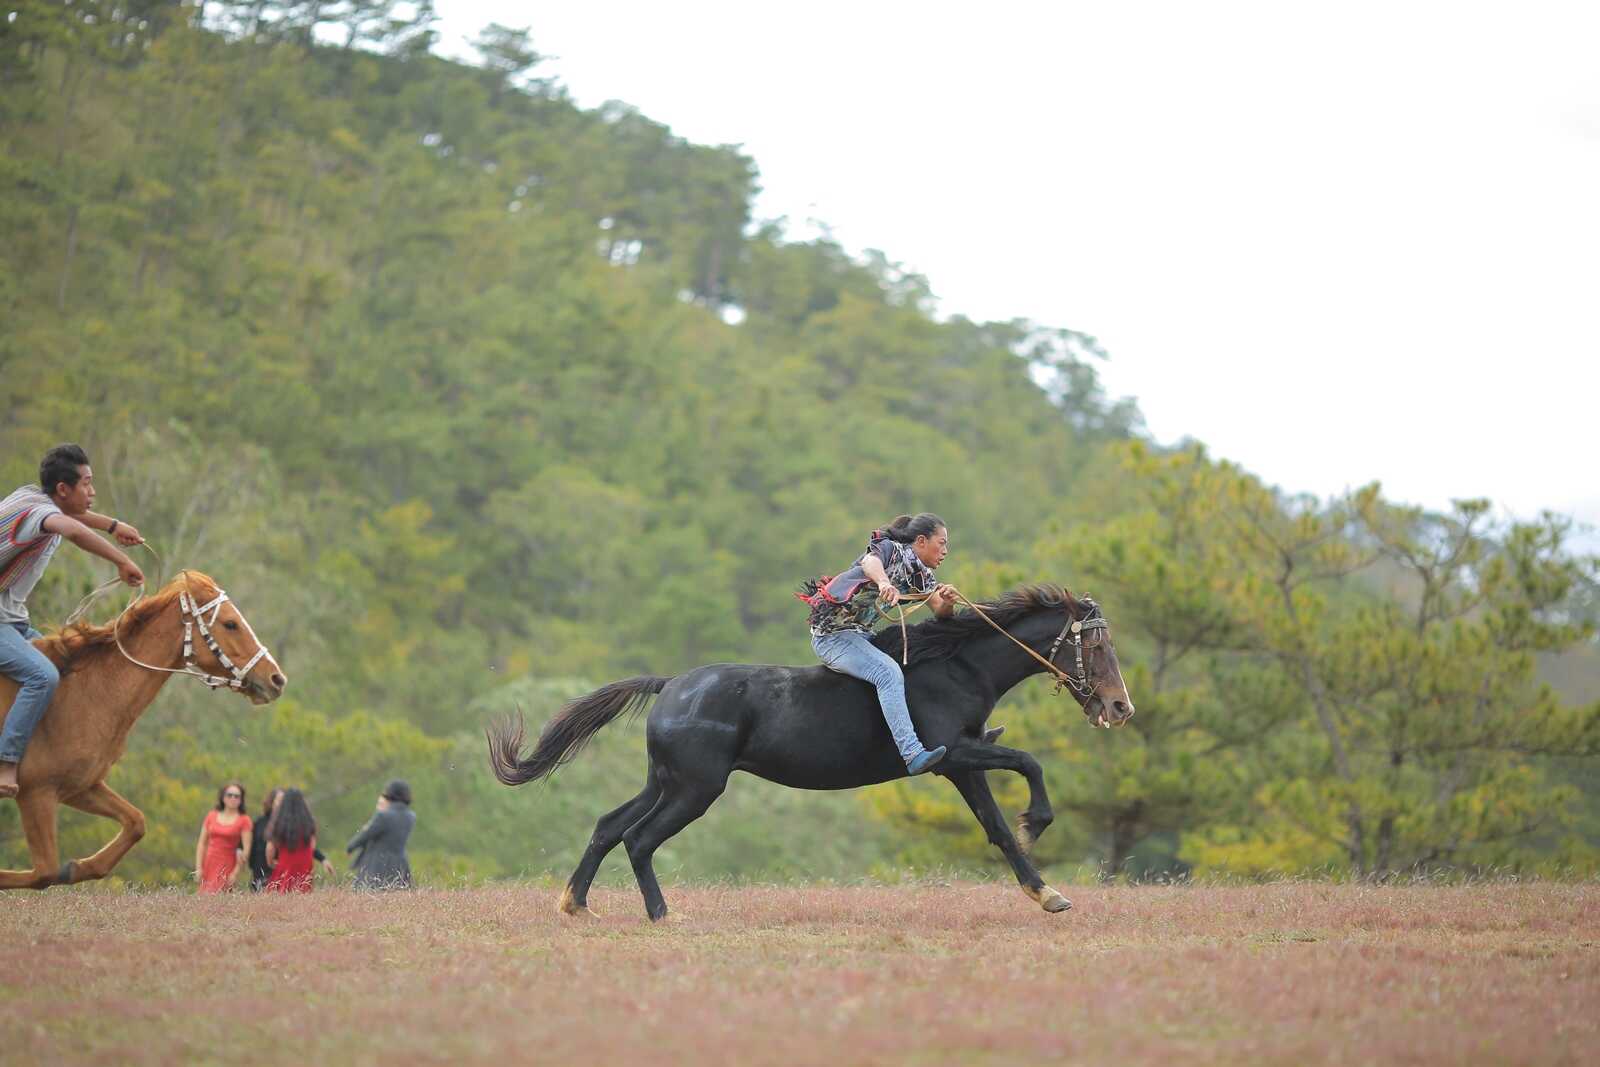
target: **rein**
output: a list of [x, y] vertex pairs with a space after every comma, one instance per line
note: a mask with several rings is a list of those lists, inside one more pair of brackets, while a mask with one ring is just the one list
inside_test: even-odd
[[[1057, 679], [1055, 694], [1065, 685], [1084, 697], [1093, 695], [1095, 688], [1087, 677], [1082, 654], [1082, 634], [1084, 630], [1108, 628], [1108, 622], [1102, 617], [1096, 616], [1082, 620], [1073, 620], [1068, 608], [1068, 622], [1054, 640], [1048, 657], [1041, 656], [1029, 646], [1017, 639], [986, 614], [981, 608], [952, 586], [956, 599], [969, 608], [992, 627], [1038, 662]], [[902, 666], [908, 663], [908, 637], [905, 618], [928, 603], [933, 594], [905, 594], [901, 598], [918, 600], [910, 609], [899, 608], [895, 617], [901, 627], [903, 644]], [[1066, 673], [1053, 662], [1068, 633], [1072, 634], [1074, 647], [1076, 676]], [[1093, 605], [1093, 601], [1086, 596], [1084, 600]]]

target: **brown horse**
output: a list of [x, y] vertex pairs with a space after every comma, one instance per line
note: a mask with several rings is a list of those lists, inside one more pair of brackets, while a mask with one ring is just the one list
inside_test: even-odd
[[[57, 665], [62, 679], [30, 742], [19, 768], [18, 806], [34, 869], [0, 871], [0, 889], [46, 887], [105, 877], [145, 832], [144, 814], [106, 784], [107, 773], [124, 752], [128, 735], [171, 674], [192, 674], [213, 688], [230, 687], [260, 706], [278, 698], [287, 682], [277, 663], [255, 637], [244, 617], [210, 576], [186, 570], [155, 595], [134, 602], [112, 625], [73, 625], [34, 644]], [[56, 810], [60, 803], [120, 822], [119, 835], [92, 856], [58, 865]], [[8, 679], [0, 678], [0, 704], [9, 710], [18, 687]]]

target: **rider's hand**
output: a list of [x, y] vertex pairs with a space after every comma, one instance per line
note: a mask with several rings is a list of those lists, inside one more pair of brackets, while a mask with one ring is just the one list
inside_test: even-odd
[[897, 603], [900, 597], [898, 590], [892, 583], [884, 582], [878, 585], [878, 592], [880, 599], [889, 605], [893, 605]]
[[118, 565], [119, 574], [122, 580], [129, 585], [137, 587], [144, 584], [145, 578], [139, 567], [130, 561]]
[[956, 599], [956, 590], [953, 585], [946, 583], [940, 583], [934, 591], [934, 595], [947, 602], [954, 602]]
[[143, 539], [136, 527], [127, 522], [119, 521], [113, 535], [122, 545], [131, 545], [142, 543]]

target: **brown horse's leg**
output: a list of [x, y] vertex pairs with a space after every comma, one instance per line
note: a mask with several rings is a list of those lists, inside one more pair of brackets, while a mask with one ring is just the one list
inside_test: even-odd
[[0, 890], [19, 888], [44, 889], [55, 883], [59, 875], [56, 823], [57, 805], [58, 801], [55, 793], [44, 789], [26, 789], [17, 799], [23, 827], [34, 867], [31, 871], [13, 870], [0, 871]]
[[102, 781], [86, 791], [66, 800], [68, 805], [85, 812], [118, 821], [122, 828], [113, 840], [89, 857], [68, 863], [70, 877], [63, 880], [74, 882], [104, 878], [123, 857], [145, 834], [146, 822], [141, 811]]

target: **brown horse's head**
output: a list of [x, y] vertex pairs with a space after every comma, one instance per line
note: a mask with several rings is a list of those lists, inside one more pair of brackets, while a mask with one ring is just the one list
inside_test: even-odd
[[198, 571], [184, 571], [174, 582], [186, 591], [200, 614], [194, 621], [193, 663], [199, 670], [231, 681], [241, 672], [239, 689], [255, 706], [270, 703], [283, 694], [287, 681], [281, 667], [258, 639], [235, 602], [226, 596], [214, 580]]
[[[1109, 625], [1096, 602], [1087, 596], [1074, 602], [1072, 610], [1074, 632], [1069, 630], [1055, 659], [1056, 664], [1070, 674], [1084, 678], [1084, 684], [1069, 686], [1092, 725], [1109, 727], [1122, 725], [1134, 715], [1135, 709], [1122, 676]], [[1077, 642], [1081, 642], [1082, 668], [1080, 673], [1077, 664]]]

